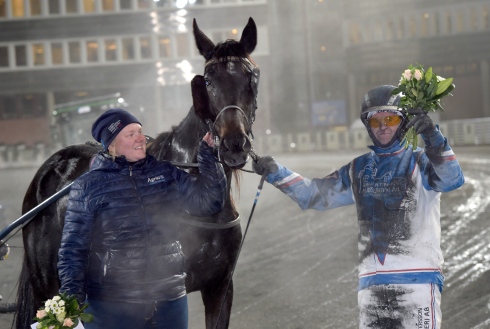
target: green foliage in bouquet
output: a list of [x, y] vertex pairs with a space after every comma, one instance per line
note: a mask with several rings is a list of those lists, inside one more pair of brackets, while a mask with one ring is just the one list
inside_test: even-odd
[[62, 293], [61, 294], [45, 301], [44, 307], [41, 307], [37, 312], [34, 320], [38, 322], [36, 329], [69, 329], [74, 328], [78, 325], [80, 320], [84, 322], [93, 322], [93, 315], [84, 312], [85, 308], [87, 308], [89, 304], [85, 304], [80, 308], [79, 304], [75, 296]]
[[[455, 87], [453, 83], [453, 78], [443, 78], [433, 73], [431, 66], [426, 72], [421, 64], [410, 65], [402, 74], [399, 84], [392, 93], [395, 94], [402, 93], [399, 106], [406, 110], [412, 108], [420, 108], [427, 112], [444, 111], [441, 100], [444, 96], [450, 95], [451, 92]], [[405, 143], [405, 147], [412, 146], [415, 150], [418, 141], [417, 134], [412, 126], [407, 132], [404, 138]], [[413, 115], [407, 115], [409, 120], [413, 118]]]

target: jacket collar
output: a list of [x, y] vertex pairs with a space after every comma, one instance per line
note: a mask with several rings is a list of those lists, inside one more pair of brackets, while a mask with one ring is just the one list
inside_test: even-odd
[[116, 157], [113, 159], [110, 155], [103, 151], [101, 151], [92, 158], [90, 165], [90, 171], [97, 170], [120, 170], [125, 168], [129, 168], [131, 166], [136, 169], [136, 168], [140, 168], [144, 166], [144, 165], [152, 160], [152, 157], [148, 155], [143, 159], [136, 161], [138, 162], [131, 163], [126, 160], [125, 156]]
[[405, 147], [405, 143], [401, 143], [398, 139], [391, 144], [391, 146], [384, 148], [375, 145], [367, 146], [371, 149], [378, 155], [386, 155], [398, 153], [404, 149]]

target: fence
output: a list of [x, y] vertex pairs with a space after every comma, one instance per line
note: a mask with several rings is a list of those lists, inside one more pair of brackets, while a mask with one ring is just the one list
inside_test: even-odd
[[[331, 130], [322, 132], [289, 134], [285, 135], [267, 135], [259, 139], [254, 142], [255, 147], [259, 153], [268, 153], [272, 154], [292, 152], [335, 151], [351, 149], [352, 150], [361, 150], [372, 144], [371, 140], [365, 128], [362, 124], [353, 124], [350, 130], [340, 131]], [[490, 145], [490, 117], [484, 118], [446, 121], [439, 124], [439, 128], [443, 134], [448, 140], [451, 146], [484, 145]], [[419, 145], [423, 145], [423, 141], [419, 138]]]
[[[372, 144], [367, 132], [362, 124], [354, 124], [351, 129], [342, 131], [328, 130], [321, 132], [306, 132], [282, 135], [267, 135], [257, 138], [254, 142], [254, 148], [261, 154], [273, 154], [295, 152], [334, 151], [351, 149], [356, 150], [361, 150]], [[479, 145], [490, 145], [490, 116], [486, 118], [446, 121], [439, 124], [441, 131], [448, 139], [451, 146]], [[54, 151], [40, 142], [31, 148], [23, 144], [13, 145], [0, 145], [0, 169], [30, 167], [39, 167]]]

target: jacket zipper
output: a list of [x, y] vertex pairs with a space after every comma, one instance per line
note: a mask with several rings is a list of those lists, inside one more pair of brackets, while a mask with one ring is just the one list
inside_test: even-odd
[[[143, 223], [146, 246], [146, 250], [148, 254], [149, 251], [149, 241], [147, 233], [146, 213], [142, 202], [140, 193], [139, 193], [137, 185], [133, 177], [132, 168], [131, 164], [129, 167], [129, 175], [132, 183], [137, 195], [139, 200], [140, 208], [142, 209], [143, 217], [142, 216]], [[147, 263], [147, 267], [145, 273], [147, 273], [148, 267], [148, 263], [150, 262], [145, 262]]]

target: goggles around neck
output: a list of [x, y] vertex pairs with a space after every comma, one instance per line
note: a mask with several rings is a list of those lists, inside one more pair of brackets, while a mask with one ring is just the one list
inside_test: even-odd
[[374, 128], [378, 128], [383, 124], [387, 126], [395, 126], [401, 123], [402, 119], [402, 117], [398, 115], [394, 114], [394, 115], [387, 116], [379, 119], [377, 118], [372, 117], [367, 120], [369, 127]]

